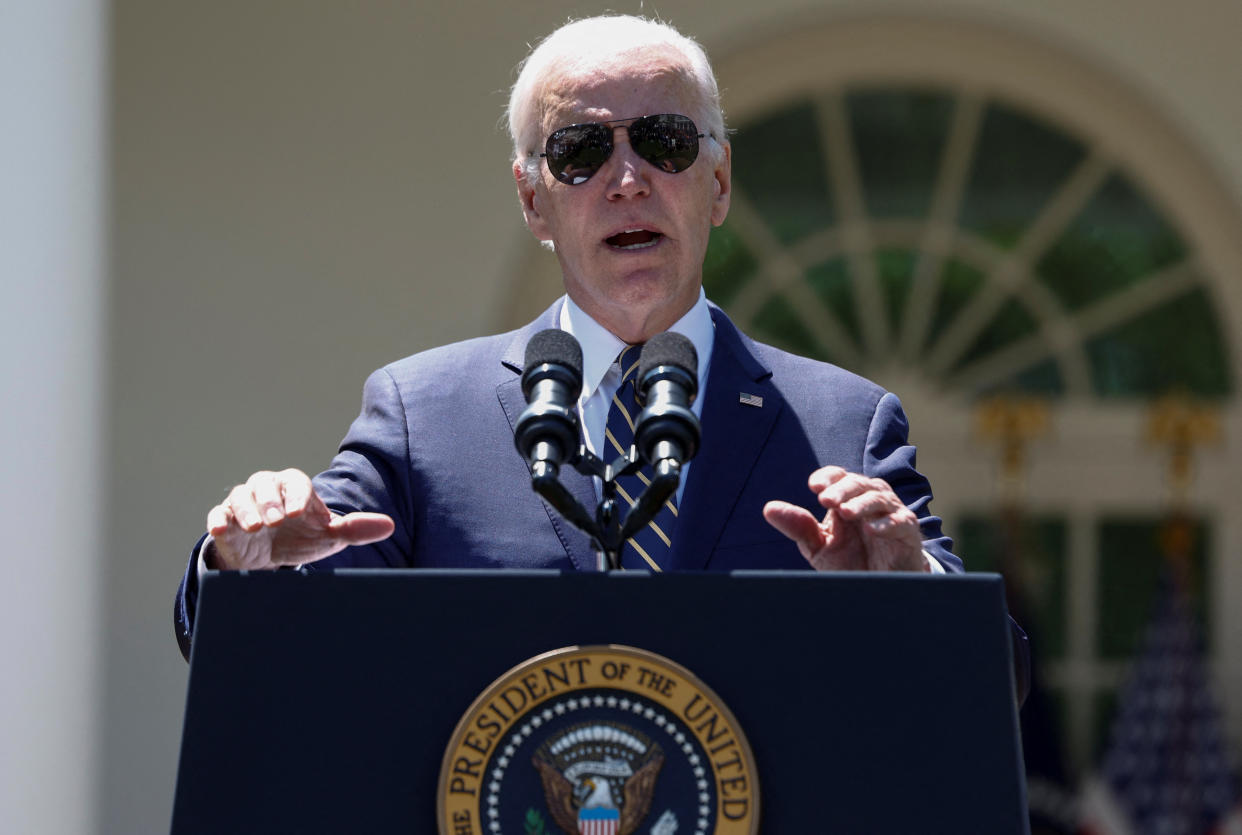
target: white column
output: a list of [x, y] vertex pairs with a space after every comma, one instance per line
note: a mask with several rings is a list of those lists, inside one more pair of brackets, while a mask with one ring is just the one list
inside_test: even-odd
[[103, 0], [5, 0], [0, 6], [0, 295], [0, 504], [4, 518], [0, 567], [0, 817], [6, 832], [81, 833], [93, 829], [95, 816], [100, 588], [98, 520], [102, 421], [105, 415], [101, 384], [104, 307], [106, 16]]

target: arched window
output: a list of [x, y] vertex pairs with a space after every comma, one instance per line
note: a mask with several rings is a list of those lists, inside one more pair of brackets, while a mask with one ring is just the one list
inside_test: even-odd
[[1231, 393], [1231, 372], [1212, 298], [1213, 287], [1184, 240], [1129, 176], [1079, 139], [1009, 103], [923, 87], [887, 87], [827, 90], [814, 99], [791, 103], [741, 124], [733, 141], [736, 157], [734, 203], [730, 219], [714, 237], [704, 280], [711, 296], [758, 338], [880, 378], [895, 365], [939, 388], [973, 396], [996, 390], [1079, 397], [1152, 397], [1176, 388], [1217, 399]]

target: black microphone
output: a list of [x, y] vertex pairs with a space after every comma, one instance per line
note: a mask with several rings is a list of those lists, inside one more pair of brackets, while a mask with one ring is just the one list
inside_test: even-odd
[[517, 420], [514, 439], [517, 450], [529, 464], [534, 476], [555, 475], [561, 463], [575, 454], [579, 443], [578, 421], [576, 408], [582, 385], [582, 352], [578, 341], [568, 332], [548, 328], [534, 335], [526, 347], [522, 389], [528, 405]]
[[677, 470], [697, 453], [701, 433], [700, 422], [690, 408], [697, 393], [697, 352], [689, 339], [677, 333], [665, 332], [653, 336], [645, 345], [641, 354], [638, 375], [638, 396], [645, 406], [635, 425], [635, 443], [643, 459], [659, 472], [671, 465]]

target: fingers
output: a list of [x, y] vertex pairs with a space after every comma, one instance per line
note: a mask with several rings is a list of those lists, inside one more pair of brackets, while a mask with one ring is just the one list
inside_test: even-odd
[[766, 521], [783, 534], [797, 544], [801, 553], [808, 559], [825, 544], [826, 536], [824, 529], [813, 515], [804, 508], [783, 501], [773, 500], [764, 505], [763, 514]]
[[226, 498], [226, 502], [214, 507], [209, 511], [207, 519], [207, 531], [214, 537], [218, 537], [222, 535], [227, 531], [234, 520], [233, 515]]
[[827, 509], [836, 509], [846, 520], [864, 520], [895, 512], [905, 506], [886, 481], [849, 472], [837, 467], [827, 467], [813, 473], [810, 482], [812, 489], [817, 489], [817, 497], [820, 504]]
[[235, 486], [230, 492], [222, 504], [231, 517], [236, 526], [245, 532], [251, 533], [262, 527], [263, 522], [260, 516], [252, 489], [248, 483]]
[[870, 520], [884, 517], [907, 508], [891, 490], [882, 490], [868, 489], [856, 496], [838, 505], [837, 509], [843, 518], [850, 520]]
[[[799, 543], [799, 549], [817, 569], [927, 570], [917, 515], [904, 504], [886, 481], [850, 472], [836, 465], [817, 469], [808, 480], [808, 485], [827, 512], [814, 538], [806, 519], [800, 519], [786, 509], [775, 510], [769, 522]], [[822, 545], [817, 549], [811, 547], [816, 540]]]
[[808, 485], [813, 492], [820, 493], [836, 482], [849, 475], [848, 471], [841, 467], [829, 465], [813, 471], [808, 480]]
[[246, 484], [253, 492], [255, 505], [264, 523], [271, 525], [278, 525], [287, 518], [295, 518], [305, 512], [308, 506], [318, 502], [318, 497], [314, 492], [310, 478], [300, 470], [290, 468], [277, 473], [263, 471], [253, 474]]
[[896, 510], [867, 518], [863, 523], [868, 533], [876, 537], [894, 539], [908, 539], [912, 537], [921, 544], [917, 517], [909, 508], [902, 506]]
[[283, 493], [280, 481], [275, 473], [267, 472], [260, 472], [251, 476], [246, 485], [251, 491], [256, 511], [262, 523], [270, 525], [280, 524], [285, 518]]
[[284, 512], [285, 516], [291, 518], [296, 517], [309, 510], [323, 516], [327, 515], [327, 510], [313, 488], [311, 480], [304, 472], [296, 469], [286, 469], [280, 473]]
[[299, 517], [309, 509], [317, 511], [326, 524], [328, 513], [314, 492], [309, 476], [299, 470], [289, 469], [277, 473], [268, 471], [255, 472], [244, 484], [235, 486], [223, 502], [208, 513], [208, 531], [215, 536], [222, 534], [234, 523], [242, 532], [253, 533], [266, 526], [280, 525], [285, 519]]
[[333, 517], [328, 531], [339, 540], [348, 545], [358, 545], [367, 544], [388, 538], [396, 528], [392, 518], [384, 514], [365, 512], [355, 512], [343, 516]]
[[923, 554], [921, 536], [917, 516], [908, 508], [904, 507], [889, 514], [869, 519], [862, 524], [863, 538], [868, 555], [868, 566], [874, 570], [927, 572], [931, 569]]

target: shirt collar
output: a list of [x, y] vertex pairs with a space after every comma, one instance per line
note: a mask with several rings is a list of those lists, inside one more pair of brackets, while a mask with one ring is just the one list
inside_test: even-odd
[[[589, 398], [599, 386], [620, 352], [627, 344], [597, 322], [566, 296], [559, 317], [559, 326], [578, 340], [583, 350], [583, 384], [582, 399]], [[701, 392], [710, 361], [714, 339], [714, 326], [704, 292], [702, 288], [694, 306], [667, 330], [686, 336], [695, 347], [698, 359], [699, 388]]]

